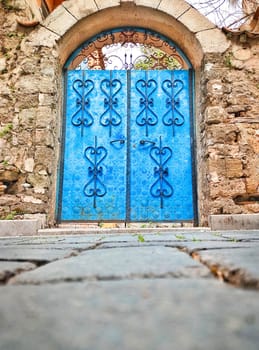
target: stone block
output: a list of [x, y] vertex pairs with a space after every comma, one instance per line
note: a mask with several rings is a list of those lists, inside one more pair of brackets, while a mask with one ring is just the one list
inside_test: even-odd
[[67, 11], [61, 6], [60, 6], [54, 10], [45, 20], [43, 23], [46, 28], [55, 33], [61, 36], [65, 34], [77, 21], [74, 16]]
[[244, 229], [248, 230], [259, 229], [259, 214], [240, 214], [232, 215], [234, 214], [229, 214], [227, 215], [210, 215], [209, 218], [209, 224], [212, 230], [239, 230]]
[[36, 220], [0, 220], [0, 236], [9, 236], [30, 235], [36, 235], [38, 231], [41, 227], [41, 225], [40, 221]]
[[186, 2], [182, 0], [162, 0], [159, 6], [158, 5], [158, 10], [165, 12], [174, 17], [177, 19], [180, 16], [185, 12], [192, 6]]
[[177, 19], [181, 22], [191, 31], [195, 33], [206, 30], [216, 28], [215, 24], [211, 22], [204, 16], [195, 9], [192, 7], [187, 11], [185, 12]]
[[214, 106], [212, 107], [207, 107], [205, 113], [205, 120], [207, 124], [218, 124], [222, 122], [225, 118], [225, 112], [223, 108], [219, 106]]
[[78, 19], [81, 19], [87, 16], [92, 13], [96, 12], [98, 10], [96, 4], [94, 0], [88, 0], [87, 2], [84, 0], [80, 0], [76, 2], [72, 1], [64, 1], [62, 4], [62, 6], [66, 8], [72, 15]]
[[[44, 27], [40, 27], [40, 29], [35, 31], [30, 35], [29, 40], [29, 46], [33, 48], [45, 46], [46, 47], [52, 48], [55, 47], [57, 41], [58, 41], [60, 37], [61, 36], [49, 30]], [[24, 45], [24, 50], [26, 49]]]
[[216, 183], [210, 184], [210, 194], [211, 198], [230, 197], [232, 197], [240, 194], [241, 193], [245, 193], [245, 183], [243, 179], [230, 179], [232, 180], [221, 181], [220, 183]]
[[150, 8], [156, 8], [158, 7], [160, 2], [162, 1], [158, 0], [135, 0], [135, 4], [139, 6], [146, 6]]
[[96, 4], [98, 8], [98, 9], [102, 9], [112, 7], [121, 5], [120, 4], [120, 0], [95, 0]]
[[215, 172], [219, 174], [220, 175], [224, 175], [225, 171], [225, 159], [223, 158], [218, 157], [214, 159], [209, 158], [208, 161], [208, 165], [209, 173]]
[[241, 177], [243, 176], [243, 167], [242, 162], [240, 159], [226, 158], [225, 161], [226, 171], [226, 175], [228, 178]]
[[199, 41], [203, 49], [204, 53], [214, 53], [212, 52], [218, 53], [222, 53], [226, 51], [229, 47], [230, 46], [230, 42], [226, 37], [219, 29], [215, 28], [216, 29], [212, 29], [204, 31], [199, 32], [195, 34], [196, 37]]

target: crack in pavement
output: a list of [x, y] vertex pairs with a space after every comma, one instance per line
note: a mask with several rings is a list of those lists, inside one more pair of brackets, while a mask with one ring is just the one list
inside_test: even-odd
[[[211, 271], [212, 275], [221, 281], [239, 288], [257, 290], [259, 290], [259, 280], [251, 275], [244, 269], [236, 267], [229, 267], [220, 263], [211, 262], [207, 259], [203, 258], [199, 253], [199, 250], [193, 251], [188, 251], [188, 248], [184, 247], [179, 249], [185, 252], [195, 260], [199, 262], [205, 266]], [[211, 250], [212, 249], [207, 249], [207, 251]], [[199, 249], [204, 251], [205, 249]], [[236, 247], [232, 249], [237, 249]], [[223, 249], [225, 248], [220, 248]]]

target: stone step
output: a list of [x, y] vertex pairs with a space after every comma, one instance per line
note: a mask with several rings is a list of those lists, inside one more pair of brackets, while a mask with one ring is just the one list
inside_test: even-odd
[[36, 235], [38, 234], [38, 230], [42, 228], [42, 224], [40, 220], [30, 219], [24, 219], [22, 220], [0, 220], [0, 236], [27, 236]]
[[212, 231], [213, 230], [255, 230], [259, 229], [259, 214], [228, 214], [220, 215], [222, 214], [218, 215], [210, 215], [209, 220], [209, 225]]

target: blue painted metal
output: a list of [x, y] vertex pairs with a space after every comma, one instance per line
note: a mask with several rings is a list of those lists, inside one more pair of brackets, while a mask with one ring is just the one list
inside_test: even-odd
[[107, 189], [105, 185], [101, 180], [103, 173], [103, 168], [101, 165], [104, 160], [107, 156], [107, 149], [102, 146], [97, 147], [97, 136], [95, 136], [95, 142], [94, 147], [90, 146], [86, 148], [84, 154], [90, 165], [88, 168], [88, 174], [90, 179], [87, 183], [84, 188], [84, 194], [88, 197], [93, 197], [93, 207], [96, 208], [96, 197], [103, 197], [107, 193]]
[[169, 172], [168, 167], [166, 167], [167, 162], [172, 158], [172, 149], [167, 146], [162, 148], [162, 137], [160, 136], [159, 142], [159, 146], [153, 146], [150, 150], [149, 156], [152, 158], [156, 165], [154, 168], [154, 177], [159, 177], [153, 184], [150, 189], [151, 195], [156, 198], [160, 198], [160, 208], [163, 209], [164, 207], [164, 198], [170, 198], [173, 194], [173, 187], [166, 178], [170, 175]]
[[[126, 117], [127, 110], [126, 77], [126, 71], [90, 71], [86, 72], [80, 71], [67, 71], [66, 117], [63, 175], [62, 194], [61, 221], [80, 221], [125, 220], [126, 214], [125, 204], [126, 192]], [[78, 107], [77, 100], [78, 94], [73, 87], [76, 80], [81, 80], [85, 86], [87, 81], [92, 81], [95, 87], [87, 96], [91, 108], [86, 112], [85, 108], [80, 111], [82, 120], [87, 117], [89, 110], [93, 118], [92, 124], [85, 128], [82, 137], [80, 130], [71, 120]], [[122, 87], [115, 96], [113, 89], [110, 96], [110, 90], [101, 89], [100, 86], [112, 86], [114, 81], [119, 81]], [[101, 124], [100, 116], [106, 116], [111, 121], [112, 135], [110, 135], [110, 128]], [[111, 111], [107, 111], [107, 95], [112, 98]], [[117, 118], [119, 114], [121, 119], [120, 123], [113, 123], [113, 118]], [[112, 103], [117, 97], [116, 106]]]
[[145, 135], [148, 136], [149, 126], [156, 125], [158, 121], [158, 117], [153, 110], [154, 102], [154, 94], [157, 89], [157, 82], [152, 79], [147, 79], [147, 71], [145, 71], [145, 79], [138, 79], [135, 83], [135, 88], [139, 93], [140, 97], [139, 98], [139, 108], [140, 110], [136, 118], [137, 125], [141, 126], [145, 126]]
[[[194, 219], [193, 204], [192, 170], [191, 136], [190, 121], [189, 72], [184, 70], [174, 71], [131, 71], [131, 120], [130, 124], [131, 136], [130, 144], [131, 154], [131, 171], [130, 204], [131, 210], [130, 217], [132, 221], [182, 221]], [[158, 122], [148, 127], [148, 138], [144, 128], [135, 121], [142, 109], [138, 101], [143, 97], [136, 85], [139, 80], [156, 82], [156, 89], [152, 94], [153, 98], [152, 111], [158, 118]], [[171, 128], [175, 129], [173, 134]]]
[[93, 121], [93, 117], [89, 110], [91, 106], [89, 96], [94, 88], [94, 84], [92, 80], [84, 79], [84, 72], [82, 75], [82, 79], [77, 79], [73, 81], [72, 86], [73, 92], [75, 92], [77, 96], [75, 100], [75, 111], [71, 117], [71, 121], [74, 126], [81, 126], [81, 136], [83, 136], [84, 127], [88, 127], [92, 125]]
[[105, 110], [100, 117], [100, 123], [102, 126], [109, 127], [109, 135], [111, 138], [112, 132], [112, 126], [118, 126], [121, 122], [121, 116], [118, 109], [119, 103], [118, 99], [118, 95], [121, 91], [122, 85], [121, 81], [118, 79], [112, 79], [113, 71], [110, 71], [110, 78], [102, 80], [100, 86], [101, 90], [105, 96], [104, 101], [104, 106]]
[[[193, 205], [190, 103], [189, 88], [189, 72], [184, 70], [172, 71], [86, 71], [67, 71], [67, 86], [66, 119], [64, 159], [64, 172], [62, 188], [62, 197], [61, 220], [82, 221], [119, 220], [124, 221], [158, 221], [193, 220], [194, 216]], [[82, 135], [78, 128], [79, 124], [85, 131]], [[92, 122], [84, 123], [84, 119]], [[73, 121], [78, 117], [78, 123]]]

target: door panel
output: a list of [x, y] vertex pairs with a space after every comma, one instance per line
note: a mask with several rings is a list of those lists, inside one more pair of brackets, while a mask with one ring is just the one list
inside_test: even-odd
[[193, 220], [192, 172], [191, 161], [190, 116], [189, 81], [188, 71], [131, 71], [131, 78], [131, 159], [130, 204], [132, 221], [158, 221]]
[[64, 166], [63, 171], [61, 220], [90, 221], [110, 220], [133, 221], [156, 221], [193, 220], [192, 172], [190, 114], [189, 71], [158, 71], [68, 71], [67, 78], [66, 121], [64, 149]]
[[63, 180], [61, 220], [125, 220], [126, 180], [126, 116], [127, 98], [125, 93], [126, 89], [126, 71], [68, 71], [67, 83], [66, 121]]

